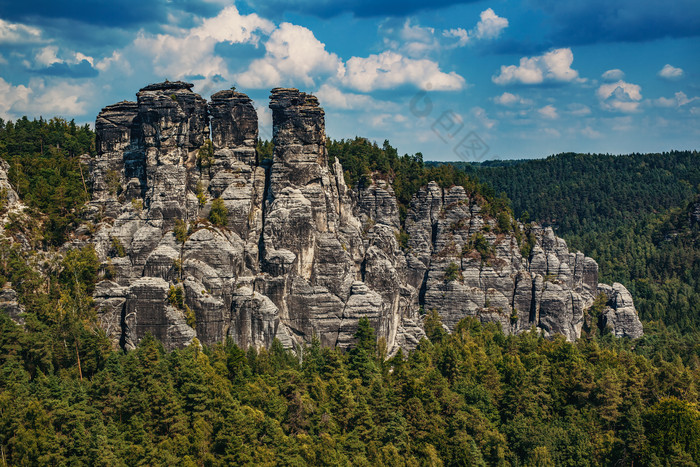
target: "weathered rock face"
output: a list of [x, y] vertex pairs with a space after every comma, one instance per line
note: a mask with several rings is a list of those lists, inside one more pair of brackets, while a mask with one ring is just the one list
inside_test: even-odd
[[[275, 337], [290, 349], [317, 336], [325, 346], [351, 346], [359, 318], [367, 317], [389, 349], [413, 348], [424, 335], [420, 310], [437, 309], [450, 330], [465, 315], [501, 323], [505, 332], [516, 333], [535, 327], [547, 335], [561, 334], [572, 340], [580, 336], [584, 314], [598, 292], [597, 264], [580, 253], [573, 254], [550, 229], [534, 229], [536, 240], [529, 258], [523, 258], [513, 231], [496, 234], [497, 225], [461, 187], [443, 188], [432, 182], [414, 197], [404, 226], [410, 236], [408, 252], [402, 251], [397, 240], [401, 225], [392, 184], [378, 178], [354, 192], [345, 185], [341, 163], [329, 165], [326, 151], [324, 113], [316, 98], [295, 89], [272, 89], [270, 104], [273, 113], [274, 147], [272, 166], [257, 165], [257, 117], [252, 101], [245, 95], [231, 90], [214, 93], [209, 104], [183, 82], [167, 82], [142, 88], [135, 103], [124, 102], [104, 108], [97, 119], [98, 155], [91, 167], [95, 195], [89, 209], [98, 229], [92, 239], [109, 278], [98, 284], [94, 296], [100, 307], [99, 320], [115, 344], [131, 349], [149, 332], [163, 341], [167, 349], [186, 345], [195, 338], [208, 345], [229, 337], [242, 346], [269, 346]], [[610, 291], [606, 322], [618, 335], [637, 336], [642, 332], [628, 293], [616, 284]], [[206, 221], [214, 199], [221, 198], [228, 212], [227, 225], [218, 227]]]
[[601, 317], [602, 325], [607, 328], [617, 337], [623, 337], [638, 338], [643, 335], [643, 328], [638, 316], [630, 293], [621, 283], [614, 283], [612, 287], [605, 284], [599, 284], [599, 292], [605, 294], [608, 298], [607, 307], [603, 312]]

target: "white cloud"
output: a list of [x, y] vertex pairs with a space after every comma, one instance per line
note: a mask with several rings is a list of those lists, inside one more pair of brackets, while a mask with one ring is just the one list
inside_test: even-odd
[[455, 28], [442, 31], [443, 37], [450, 38], [457, 38], [456, 42], [447, 46], [448, 48], [463, 47], [472, 40], [489, 40], [497, 38], [509, 24], [508, 18], [500, 17], [490, 8], [480, 13], [480, 20], [472, 30], [468, 31], [462, 28]]
[[501, 66], [500, 74], [491, 78], [494, 83], [503, 85], [516, 83], [529, 84], [539, 84], [546, 81], [551, 82], [570, 82], [575, 80], [582, 81], [578, 77], [578, 72], [571, 68], [573, 61], [573, 54], [570, 48], [561, 48], [546, 53], [540, 56], [521, 58], [519, 66], [512, 65], [508, 66]]
[[659, 76], [666, 79], [671, 80], [679, 79], [683, 76], [684, 72], [681, 68], [677, 68], [667, 63], [658, 73]]
[[37, 28], [18, 23], [11, 23], [0, 18], [0, 44], [36, 43], [42, 41], [41, 34], [41, 30]]
[[489, 118], [484, 108], [478, 107], [474, 107], [470, 110], [472, 115], [485, 129], [489, 130], [493, 128], [499, 122], [490, 118]]
[[389, 89], [405, 84], [413, 84], [424, 90], [459, 90], [464, 88], [466, 84], [464, 78], [454, 72], [446, 73], [442, 72], [436, 62], [426, 59], [411, 59], [392, 51], [386, 51], [379, 54], [373, 54], [367, 57], [351, 57], [346, 64], [346, 72], [342, 79], [343, 84], [360, 91], [367, 92], [379, 89]]
[[550, 105], [547, 105], [543, 107], [537, 110], [537, 111], [541, 117], [548, 119], [557, 119], [559, 116], [557, 110], [554, 106]]
[[68, 116], [85, 114], [88, 104], [93, 94], [92, 84], [77, 85], [66, 82], [59, 82], [48, 86], [42, 79], [31, 80], [28, 86], [20, 85], [14, 86], [0, 78], [0, 117], [7, 119], [16, 118], [24, 115], [35, 116], [61, 115]]
[[324, 83], [314, 94], [318, 97], [320, 104], [325, 107], [354, 110], [358, 109], [373, 110], [380, 109], [387, 110], [396, 106], [393, 102], [378, 101], [368, 95], [344, 92], [329, 83]]
[[325, 45], [316, 38], [310, 29], [289, 23], [282, 23], [271, 35], [269, 39], [265, 44], [266, 53], [263, 58], [254, 60], [246, 71], [235, 76], [236, 82], [244, 87], [261, 88], [293, 83], [299, 81], [309, 87], [314, 84], [314, 76], [320, 74], [341, 77], [345, 70], [341, 59], [334, 53], [330, 53], [325, 49]]
[[616, 83], [602, 84], [597, 91], [597, 95], [603, 109], [613, 111], [618, 111], [626, 113], [630, 113], [638, 111], [642, 97], [641, 92], [641, 86], [620, 80]]
[[215, 17], [204, 20], [200, 26], [195, 28], [190, 31], [190, 36], [197, 36], [204, 39], [212, 39], [218, 43], [222, 42], [235, 43], [248, 43], [257, 45], [259, 41], [261, 32], [267, 34], [271, 33], [274, 29], [274, 24], [270, 21], [261, 17], [254, 13], [247, 15], [241, 15], [235, 6], [230, 6], [225, 8]]
[[59, 48], [56, 46], [47, 46], [40, 49], [36, 54], [34, 58], [35, 66], [37, 68], [44, 68], [49, 67], [54, 64], [65, 64], [74, 65], [86, 61], [92, 66], [94, 65], [94, 61], [93, 57], [84, 54], [80, 52], [75, 52], [71, 51], [63, 54], [64, 58], [59, 58]]
[[493, 10], [490, 8], [481, 12], [480, 16], [480, 20], [472, 34], [476, 39], [492, 39], [498, 37], [504, 29], [508, 27], [509, 23], [507, 18], [497, 16]]
[[0, 55], [0, 64], [5, 64], [9, 63], [7, 61], [1, 53]]
[[599, 138], [603, 136], [600, 132], [590, 127], [591, 126], [586, 126], [581, 130], [581, 134], [589, 138], [594, 139], [595, 139]]
[[387, 48], [398, 51], [403, 54], [413, 57], [422, 57], [434, 51], [438, 50], [442, 47], [438, 39], [435, 34], [435, 29], [430, 27], [424, 27], [417, 25], [412, 25], [409, 18], [402, 23], [401, 27], [393, 27], [390, 23], [381, 27], [380, 30], [384, 35], [384, 44]]
[[274, 29], [273, 23], [254, 14], [241, 15], [234, 5], [220, 11], [217, 16], [205, 20], [192, 29], [171, 28], [165, 34], [150, 34], [144, 31], [140, 31], [132, 43], [123, 49], [114, 51], [112, 55], [97, 62], [95, 67], [103, 72], [113, 69], [118, 69], [120, 74], [130, 74], [132, 69], [149, 68], [162, 78], [181, 79], [188, 75], [202, 75], [209, 83], [216, 75], [225, 76], [229, 74], [225, 60], [216, 54], [215, 48], [218, 43], [245, 43], [257, 45], [262, 35], [266, 35]]
[[587, 106], [583, 104], [576, 103], [572, 103], [567, 106], [568, 114], [575, 116], [586, 116], [591, 114], [591, 109]]
[[497, 104], [505, 106], [524, 105], [530, 105], [533, 103], [532, 100], [523, 98], [521, 96], [507, 92], [504, 92], [502, 95], [494, 97], [493, 101]]
[[456, 38], [457, 42], [451, 45], [451, 47], [462, 47], [467, 44], [470, 38], [468, 33], [465, 29], [461, 28], [455, 28], [443, 31], [443, 36], [449, 38]]
[[657, 99], [652, 102], [659, 107], [680, 107], [697, 100], [700, 100], [700, 98], [696, 97], [689, 98], [685, 93], [681, 92], [676, 92], [673, 98], [668, 98], [662, 97]]
[[602, 79], [608, 82], [617, 81], [624, 79], [625, 75], [625, 74], [622, 70], [618, 69], [610, 69], [612, 70], [608, 70], [602, 74]]
[[397, 123], [403, 123], [406, 121], [406, 117], [402, 114], [380, 113], [372, 116], [370, 120], [370, 124], [374, 127], [391, 127], [392, 124]]

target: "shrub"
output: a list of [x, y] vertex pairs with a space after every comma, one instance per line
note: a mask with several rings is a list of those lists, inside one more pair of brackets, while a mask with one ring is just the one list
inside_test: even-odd
[[119, 257], [125, 257], [126, 255], [126, 250], [122, 242], [116, 237], [111, 237], [111, 253]]
[[228, 219], [228, 211], [222, 199], [217, 197], [213, 202], [208, 218], [211, 223], [215, 225], [223, 227], [227, 225]]
[[447, 282], [458, 280], [461, 278], [461, 272], [459, 266], [455, 262], [451, 262], [446, 269], [444, 279]]
[[168, 300], [171, 305], [179, 309], [183, 309], [185, 305], [184, 304], [184, 292], [183, 288], [179, 286], [175, 286], [171, 285], [168, 292]]
[[176, 219], [174, 229], [174, 234], [176, 238], [179, 243], [184, 244], [187, 239], [188, 235], [187, 223], [180, 219]]

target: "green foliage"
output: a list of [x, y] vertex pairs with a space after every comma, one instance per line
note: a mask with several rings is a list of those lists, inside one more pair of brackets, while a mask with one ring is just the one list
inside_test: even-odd
[[184, 301], [184, 290], [181, 286], [177, 286], [171, 285], [168, 292], [168, 302], [173, 306], [179, 309], [184, 309], [185, 306]]
[[60, 245], [64, 243], [68, 232], [77, 225], [80, 209], [89, 198], [84, 180], [89, 170], [80, 163], [80, 155], [85, 154], [95, 155], [95, 136], [88, 124], [79, 128], [74, 122], [56, 118], [46, 121], [42, 119], [31, 121], [24, 117], [13, 123], [0, 121], [0, 158], [6, 160], [10, 166], [8, 177], [21, 199], [29, 206], [38, 210], [46, 216], [42, 224], [43, 240], [50, 245]]
[[408, 250], [408, 242], [410, 237], [409, 234], [404, 230], [406, 229], [401, 228], [396, 234], [396, 239], [398, 243], [400, 248], [405, 251]]
[[187, 305], [185, 303], [184, 308], [185, 316], [187, 325], [193, 328], [196, 328], [196, 315], [194, 311]]
[[[374, 331], [366, 318], [359, 323], [355, 346], [347, 352], [321, 347], [318, 338], [299, 350], [301, 360], [274, 340], [269, 349], [241, 349], [230, 341], [201, 349], [197, 341], [187, 348], [167, 352], [149, 333], [133, 352], [107, 352], [93, 369], [87, 346], [81, 342], [80, 354], [85, 376], [81, 381], [74, 360], [52, 358], [65, 344], [45, 347], [52, 332], [33, 323], [25, 331], [0, 313], [0, 441], [7, 465], [39, 464], [76, 465], [114, 464], [297, 465], [319, 464], [366, 465], [594, 465], [691, 465], [698, 462], [698, 367], [656, 356], [650, 360], [636, 351], [640, 344], [602, 337], [568, 344], [564, 339], [547, 340], [535, 333], [507, 337], [494, 325], [483, 325], [471, 318], [458, 323], [452, 335], [443, 332], [436, 310], [428, 313], [434, 323], [425, 323], [431, 341], [423, 340], [415, 351], [383, 360], [378, 355]], [[662, 350], [668, 346], [659, 342], [654, 348]]]
[[447, 336], [447, 334], [443, 327], [441, 318], [437, 310], [433, 308], [425, 316], [423, 322], [426, 335], [430, 341], [436, 344], [442, 342]]
[[4, 187], [0, 189], [0, 213], [4, 213], [6, 208], [7, 208], [8, 198], [8, 193], [7, 189]]
[[510, 212], [502, 211], [497, 214], [497, 229], [498, 233], [506, 234], [512, 232], [512, 219], [509, 213]]
[[461, 279], [461, 271], [459, 266], [455, 262], [450, 262], [445, 271], [444, 280], [446, 282], [456, 281]]
[[523, 258], [529, 259], [533, 249], [536, 244], [536, 238], [530, 227], [526, 228], [526, 233], [525, 237], [521, 243], [520, 251]]
[[228, 210], [225, 205], [221, 198], [217, 198], [213, 200], [211, 208], [208, 219], [214, 225], [222, 227], [226, 226], [228, 222]]
[[462, 254], [467, 254], [472, 251], [476, 250], [479, 254], [482, 262], [486, 262], [495, 256], [495, 248], [484, 236], [480, 231], [472, 235], [468, 243], [463, 246]]
[[264, 140], [258, 139], [256, 146], [258, 162], [261, 164], [271, 163], [273, 156], [273, 152], [274, 146], [271, 140]]
[[197, 166], [200, 172], [205, 169], [210, 169], [214, 161], [214, 150], [212, 141], [210, 139], [206, 139], [202, 146], [198, 150], [196, 161]]
[[507, 198], [495, 200], [491, 190], [452, 165], [424, 166], [422, 153], [399, 156], [397, 151], [386, 139], [381, 147], [365, 138], [357, 137], [351, 140], [326, 140], [330, 165], [338, 158], [343, 166], [345, 182], [348, 186], [360, 188], [370, 183], [372, 176], [390, 181], [397, 198], [401, 219], [405, 218], [412, 196], [422, 187], [433, 181], [445, 189], [455, 185], [464, 187], [467, 194], [483, 201], [493, 201], [493, 216], [503, 209], [508, 209]]
[[144, 200], [135, 198], [131, 200], [131, 202], [132, 206], [135, 211], [139, 212], [143, 210], [143, 201]]
[[110, 170], [106, 172], [105, 181], [109, 192], [112, 196], [116, 196], [120, 194], [122, 189], [120, 178], [120, 174], [115, 170]]
[[119, 257], [126, 257], [126, 250], [123, 244], [119, 238], [115, 237], [111, 237], [111, 247], [110, 254], [115, 255]]
[[175, 236], [177, 242], [183, 244], [185, 243], [188, 237], [188, 230], [187, 223], [180, 219], [176, 219], [173, 232]]
[[206, 193], [204, 191], [203, 186], [201, 181], [198, 181], [196, 187], [196, 196], [198, 200], [198, 203], [200, 208], [206, 205], [207, 199]]

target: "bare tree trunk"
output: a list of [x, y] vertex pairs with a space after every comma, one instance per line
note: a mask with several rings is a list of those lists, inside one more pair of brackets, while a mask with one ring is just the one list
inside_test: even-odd
[[75, 345], [77, 361], [79, 372], [81, 382], [83, 379], [83, 377], [81, 367], [81, 363], [78, 350], [78, 344], [76, 339], [75, 341]]

